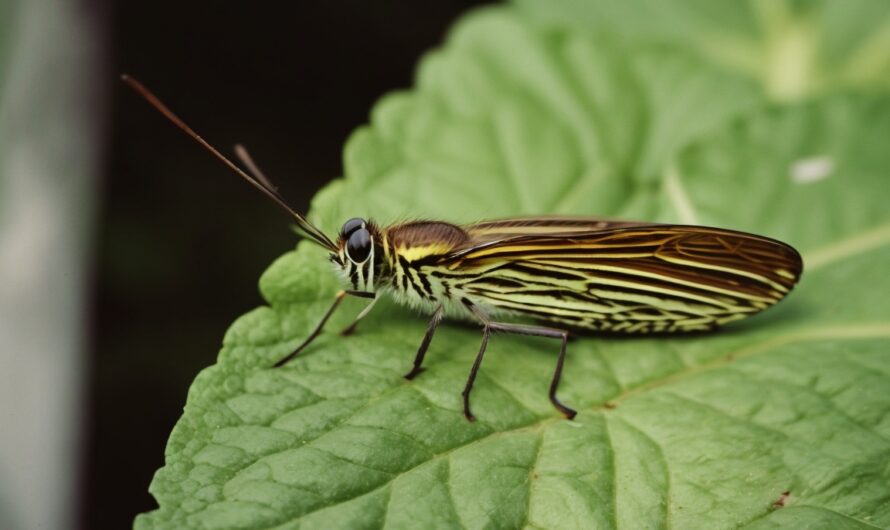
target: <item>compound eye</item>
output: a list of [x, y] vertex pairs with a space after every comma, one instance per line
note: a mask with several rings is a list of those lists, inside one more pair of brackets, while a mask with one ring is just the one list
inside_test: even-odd
[[371, 237], [369, 231], [363, 228], [359, 228], [350, 235], [347, 241], [346, 250], [350, 260], [356, 263], [363, 263], [368, 257], [371, 250]]
[[366, 222], [360, 218], [352, 218], [345, 222], [341, 230], [341, 237], [345, 238], [349, 237], [354, 231], [362, 226]]

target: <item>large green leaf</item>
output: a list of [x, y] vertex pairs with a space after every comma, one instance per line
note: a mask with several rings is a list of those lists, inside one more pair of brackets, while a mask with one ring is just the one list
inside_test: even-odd
[[346, 148], [346, 179], [333, 183], [316, 198], [313, 214], [329, 232], [349, 217], [368, 214], [383, 222], [416, 215], [459, 221], [524, 213], [580, 213], [723, 225], [785, 239], [803, 250], [808, 269], [799, 288], [775, 310], [707, 336], [648, 339], [583, 337], [571, 343], [560, 395], [581, 412], [575, 421], [562, 420], [545, 399], [557, 345], [545, 339], [494, 336], [472, 397], [478, 422], [468, 424], [461, 414], [459, 395], [480, 339], [478, 329], [444, 325], [434, 339], [424, 373], [411, 383], [402, 379], [423, 334], [425, 319], [385, 301], [350, 338], [333, 332], [362, 306], [352, 302], [305, 355], [280, 370], [269, 366], [306, 337], [339, 286], [322, 252], [306, 242], [274, 263], [259, 285], [269, 305], [242, 316], [228, 332], [217, 364], [198, 375], [168, 446], [166, 463], [150, 486], [161, 507], [136, 519], [139, 528], [349, 528], [496, 527], [585, 528], [890, 527], [890, 303], [886, 298], [890, 260], [890, 212], [885, 206], [890, 130], [890, 98], [836, 97], [797, 107], [767, 107], [756, 86], [683, 48], [636, 47], [608, 36], [541, 26], [511, 7], [473, 13], [456, 28], [444, 49], [423, 60], [416, 89], [386, 98], [375, 108], [371, 126], [357, 131]]
[[780, 100], [794, 100], [842, 87], [866, 88], [886, 91], [890, 86], [890, 5], [884, 0], [685, 0], [676, 3], [657, 0], [626, 0], [619, 2], [580, 0], [516, 0], [530, 15], [544, 25], [570, 26], [581, 32], [608, 31], [640, 45], [658, 45], [685, 46], [707, 58], [759, 81], [773, 98]]

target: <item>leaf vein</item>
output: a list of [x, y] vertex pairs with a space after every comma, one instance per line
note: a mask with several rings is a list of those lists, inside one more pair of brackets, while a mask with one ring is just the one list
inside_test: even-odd
[[669, 465], [662, 446], [652, 437], [644, 431], [626, 419], [615, 415], [611, 415], [606, 417], [607, 421], [610, 416], [614, 421], [621, 423], [647, 440], [653, 445], [658, 452], [660, 461], [664, 472], [665, 481], [664, 500], [663, 504], [664, 508], [664, 525], [666, 529], [671, 529], [670, 513], [671, 483], [672, 483]]

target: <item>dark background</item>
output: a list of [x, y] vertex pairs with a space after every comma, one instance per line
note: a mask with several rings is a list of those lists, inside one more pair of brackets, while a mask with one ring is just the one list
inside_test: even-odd
[[[261, 272], [277, 257], [293, 247], [297, 241], [286, 215], [221, 165], [115, 79], [110, 79], [111, 115], [92, 288], [91, 378], [88, 399], [80, 526], [86, 528], [128, 528], [136, 514], [157, 507], [147, 490], [154, 471], [162, 466], [165, 442], [183, 407], [190, 382], [201, 369], [215, 362], [224, 331], [236, 317], [262, 303], [256, 284]], [[416, 63], [423, 53], [441, 43], [449, 24], [479, 1], [322, 1], [263, 4], [228, 1], [202, 3], [161, 1], [148, 3], [119, 0], [109, 5], [109, 72], [130, 74], [141, 80], [205, 138], [228, 155], [236, 141], [246, 145], [257, 162], [298, 210], [305, 211], [311, 196], [329, 180], [342, 174], [341, 157], [343, 143], [354, 128], [367, 122], [372, 104], [387, 91], [410, 87]]]

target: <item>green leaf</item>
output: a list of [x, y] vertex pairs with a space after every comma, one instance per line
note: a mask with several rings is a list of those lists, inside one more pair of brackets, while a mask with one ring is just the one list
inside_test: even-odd
[[884, 205], [890, 131], [890, 98], [836, 97], [801, 106], [767, 107], [755, 85], [684, 48], [640, 47], [609, 36], [542, 25], [510, 7], [477, 12], [463, 19], [444, 46], [421, 63], [416, 90], [389, 96], [375, 107], [371, 125], [356, 132], [345, 149], [346, 178], [327, 187], [314, 201], [313, 217], [330, 232], [347, 218], [363, 214], [384, 222], [415, 216], [461, 221], [526, 213], [574, 213], [701, 223], [744, 229], [786, 240], [803, 250], [808, 269], [791, 298], [763, 315], [706, 336], [647, 339], [583, 337], [571, 342], [560, 397], [581, 411], [575, 421], [562, 420], [545, 398], [558, 346], [547, 339], [494, 336], [473, 393], [475, 424], [461, 415], [460, 394], [481, 337], [471, 326], [444, 325], [432, 343], [424, 373], [410, 383], [403, 379], [425, 329], [425, 318], [383, 301], [351, 337], [335, 334], [363, 304], [351, 300], [312, 347], [283, 370], [269, 367], [310, 333], [339, 285], [322, 252], [307, 242], [275, 261], [259, 284], [268, 305], [242, 316], [227, 332], [218, 363], [198, 375], [167, 447], [167, 462], [150, 486], [161, 507], [136, 519], [137, 528], [412, 528], [467, 527], [589, 528], [890, 527], [887, 483], [890, 472], [890, 304], [886, 297], [890, 259], [890, 213]]
[[680, 2], [665, 2], [658, 0], [625, 0], [621, 2], [579, 0], [515, 0], [519, 5], [542, 25], [560, 27], [570, 26], [581, 32], [611, 32], [638, 45], [663, 46], [682, 46], [718, 64], [756, 79], [773, 99], [784, 101], [793, 101], [840, 88], [851, 88], [887, 91], [890, 87], [890, 5], [884, 0], [687, 0]]

